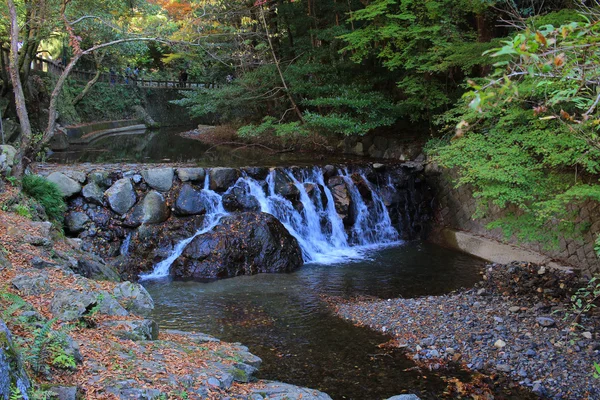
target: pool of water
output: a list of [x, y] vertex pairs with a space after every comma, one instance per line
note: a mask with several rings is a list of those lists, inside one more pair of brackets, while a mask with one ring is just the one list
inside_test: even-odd
[[309, 264], [291, 274], [264, 274], [240, 277], [206, 283], [163, 280], [144, 283], [155, 302], [154, 318], [164, 330], [169, 328], [208, 333], [226, 341], [242, 343], [264, 360], [258, 374], [259, 378], [277, 380], [318, 389], [327, 393], [335, 399], [383, 399], [398, 394], [409, 392], [417, 393], [424, 398], [439, 398], [445, 386], [441, 378], [432, 372], [421, 374], [400, 350], [393, 350], [377, 347], [391, 338], [365, 328], [357, 327], [333, 315], [327, 307], [324, 297], [335, 296], [347, 298], [355, 296], [374, 296], [379, 298], [406, 297], [442, 294], [463, 287], [469, 287], [479, 280], [482, 260], [428, 243], [412, 242], [366, 254], [363, 260], [346, 264], [324, 265]]
[[[182, 127], [172, 127], [155, 130], [147, 130], [142, 133], [133, 134], [121, 133], [103, 137], [84, 145], [71, 145], [66, 151], [57, 151], [50, 156], [48, 161], [65, 164], [82, 163], [86, 162], [95, 163], [160, 163], [164, 162], [177, 163], [191, 162], [203, 167], [213, 167], [226, 166], [230, 167], [296, 165], [312, 165], [322, 157], [320, 155], [301, 153], [276, 153], [268, 152], [256, 147], [239, 147], [235, 148], [224, 146], [214, 147], [195, 140], [182, 137], [180, 133], [189, 130]], [[364, 162], [368, 159], [353, 156], [335, 155], [327, 155], [327, 162], [332, 163]]]

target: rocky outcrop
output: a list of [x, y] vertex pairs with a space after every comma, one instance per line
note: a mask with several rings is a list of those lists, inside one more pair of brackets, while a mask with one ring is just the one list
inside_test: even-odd
[[23, 366], [21, 359], [12, 338], [12, 335], [4, 321], [0, 320], [0, 399], [7, 400], [12, 399], [14, 394], [18, 389], [19, 398], [27, 400], [29, 398], [27, 394], [31, 384]]
[[97, 312], [111, 316], [125, 316], [129, 314], [108, 292], [89, 292], [83, 293], [76, 290], [68, 289], [55, 292], [50, 307], [50, 309], [55, 318], [62, 321], [72, 321]]
[[224, 217], [219, 225], [210, 232], [197, 237], [188, 245], [183, 253], [173, 264], [171, 270], [174, 276], [186, 278], [222, 278], [268, 272], [290, 272], [298, 268], [303, 264], [301, 251], [296, 239], [289, 234], [285, 228], [276, 218], [269, 214], [249, 212]]
[[273, 172], [274, 186], [274, 191], [281, 196], [288, 199], [293, 201], [298, 199], [299, 194], [299, 190], [294, 184], [292, 180], [283, 170], [279, 169], [275, 169]]

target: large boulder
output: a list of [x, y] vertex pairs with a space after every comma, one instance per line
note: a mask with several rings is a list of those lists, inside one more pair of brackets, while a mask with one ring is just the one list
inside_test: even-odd
[[215, 191], [222, 192], [226, 191], [230, 187], [234, 185], [237, 180], [241, 175], [239, 170], [232, 168], [214, 168], [210, 170], [210, 189]]
[[176, 214], [181, 215], [195, 215], [204, 214], [206, 211], [206, 207], [201, 196], [201, 191], [194, 189], [190, 184], [186, 184], [181, 187], [175, 203], [174, 210]]
[[155, 191], [150, 191], [145, 195], [144, 199], [135, 206], [129, 219], [130, 224], [134, 226], [138, 226], [143, 223], [148, 224], [154, 224], [163, 222], [167, 220], [170, 214], [163, 195]]
[[11, 282], [14, 287], [21, 292], [24, 296], [39, 295], [47, 292], [51, 289], [48, 283], [48, 275], [46, 272], [42, 272], [34, 275], [18, 275], [13, 278]]
[[6, 325], [4, 321], [0, 320], [0, 399], [7, 400], [13, 398], [15, 387], [20, 393], [20, 398], [28, 400], [28, 391], [31, 385], [18, 352], [17, 348], [13, 342], [11, 333]]
[[136, 196], [130, 178], [122, 178], [114, 183], [110, 188], [106, 190], [105, 195], [112, 210], [121, 215], [126, 214], [136, 202]]
[[103, 205], [103, 199], [104, 193], [102, 189], [96, 183], [92, 181], [83, 187], [82, 192], [83, 197], [85, 198], [87, 202], [92, 204]]
[[128, 312], [107, 292], [80, 292], [76, 290], [68, 289], [56, 291], [50, 305], [50, 310], [54, 317], [63, 321], [73, 321], [96, 312], [107, 315], [114, 316], [127, 316]]
[[63, 197], [67, 198], [79, 193], [82, 188], [79, 182], [69, 177], [62, 173], [58, 172], [53, 172], [46, 178], [50, 181], [56, 184], [63, 196]]
[[92, 256], [86, 256], [78, 259], [77, 261], [77, 265], [72, 267], [75, 272], [87, 278], [98, 280], [106, 280], [116, 282], [120, 282], [120, 276], [112, 267], [99, 258], [97, 259]]
[[154, 189], [162, 192], [166, 192], [170, 190], [172, 186], [174, 174], [174, 168], [156, 168], [142, 171], [142, 176], [148, 185]]
[[126, 310], [133, 313], [144, 316], [148, 316], [154, 308], [154, 302], [150, 295], [144, 287], [139, 284], [126, 281], [116, 286], [113, 291], [113, 295]]
[[204, 181], [205, 177], [205, 170], [202, 168], [177, 168], [177, 174], [181, 182], [186, 182], [190, 181], [193, 182], [200, 182]]
[[220, 224], [211, 231], [195, 238], [186, 248], [183, 253], [173, 264], [171, 268], [172, 275], [185, 278], [223, 278], [260, 273], [283, 272], [290, 272], [300, 267], [303, 263], [301, 251], [297, 241], [274, 216], [266, 213], [256, 212], [246, 212], [227, 216], [222, 219]]

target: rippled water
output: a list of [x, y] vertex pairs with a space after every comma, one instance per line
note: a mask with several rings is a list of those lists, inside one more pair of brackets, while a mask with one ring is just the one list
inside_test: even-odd
[[445, 386], [438, 376], [427, 373], [427, 379], [413, 369], [414, 365], [399, 350], [390, 351], [376, 347], [390, 338], [365, 328], [359, 328], [332, 315], [321, 296], [375, 296], [380, 298], [405, 297], [440, 294], [462, 287], [469, 287], [479, 280], [479, 268], [481, 260], [430, 244], [413, 242], [367, 254], [363, 261], [333, 265], [306, 265], [296, 272], [289, 274], [266, 274], [240, 277], [207, 283], [174, 281], [157, 281], [144, 283], [156, 302], [154, 318], [162, 328], [172, 328], [209, 333], [223, 340], [242, 342], [265, 361], [258, 374], [259, 378], [279, 380], [325, 391], [335, 399], [381, 399], [405, 392], [415, 392], [426, 398], [437, 398]]

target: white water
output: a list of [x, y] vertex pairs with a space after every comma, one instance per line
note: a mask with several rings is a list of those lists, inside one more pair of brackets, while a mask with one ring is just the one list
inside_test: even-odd
[[131, 233], [129, 233], [125, 238], [123, 241], [123, 242], [120, 247], [120, 254], [124, 256], [127, 256], [129, 252], [130, 245], [131, 239]]
[[179, 242], [174, 248], [170, 256], [166, 259], [155, 265], [153, 271], [148, 274], [144, 274], [140, 275], [140, 280], [157, 279], [169, 276], [169, 271], [172, 264], [183, 252], [186, 247], [194, 238], [211, 230], [220, 222], [221, 218], [227, 214], [223, 207], [222, 198], [219, 194], [210, 189], [209, 174], [206, 174], [203, 188], [200, 194], [202, 201], [206, 208], [206, 213], [201, 227], [190, 237]]
[[[239, 178], [235, 185], [257, 201], [262, 212], [269, 213], [276, 217], [297, 240], [301, 248], [304, 261], [308, 263], [331, 264], [365, 258], [368, 250], [399, 243], [399, 234], [392, 225], [389, 215], [377, 188], [361, 175], [371, 193], [372, 201], [366, 203], [347, 171], [340, 172], [351, 198], [355, 222], [349, 230], [350, 236], [346, 233], [343, 221], [336, 212], [333, 194], [326, 185], [322, 170], [316, 168], [299, 170], [295, 174], [288, 170], [286, 174], [298, 190], [302, 207], [295, 208], [291, 201], [275, 192], [275, 171], [272, 171], [263, 183], [246, 176]], [[209, 189], [209, 174], [207, 174], [201, 195], [207, 207], [204, 224], [194, 235], [178, 243], [169, 257], [155, 266], [152, 273], [140, 276], [141, 280], [168, 277], [171, 264], [181, 255], [187, 245], [197, 236], [207, 232], [216, 226], [222, 217], [227, 214], [223, 207], [221, 195]], [[312, 187], [312, 195], [307, 191], [307, 187]]]

